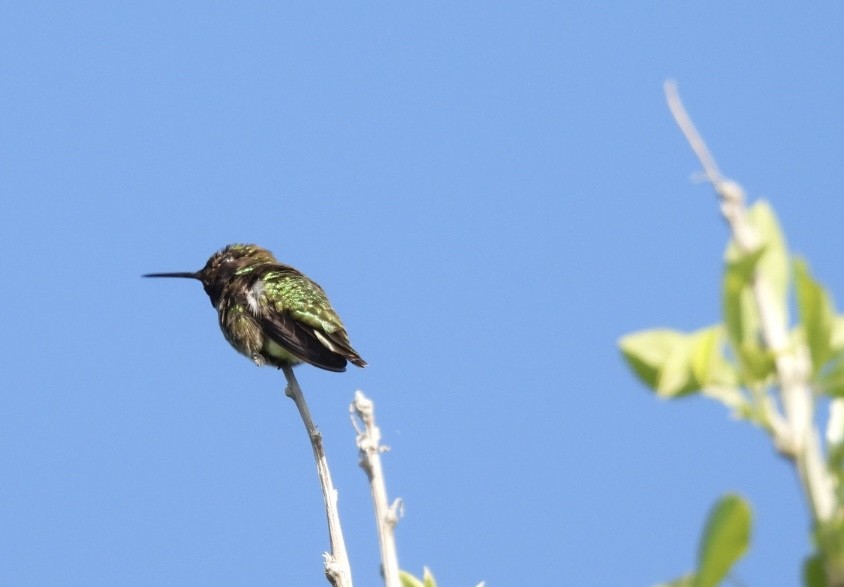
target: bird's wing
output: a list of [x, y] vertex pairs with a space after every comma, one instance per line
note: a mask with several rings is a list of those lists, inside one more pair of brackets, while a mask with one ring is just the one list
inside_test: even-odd
[[248, 289], [255, 302], [249, 304], [250, 310], [265, 332], [272, 340], [296, 357], [303, 361], [324, 369], [334, 371], [345, 371], [346, 361], [343, 354], [324, 341], [334, 339], [333, 333], [338, 330], [344, 332], [339, 319], [332, 309], [322, 289], [315, 283], [293, 268], [281, 265], [273, 265], [273, 271], [254, 276]]
[[259, 317], [259, 323], [269, 337], [287, 351], [302, 361], [330, 371], [341, 372], [346, 370], [346, 359], [325, 346], [316, 335], [313, 329], [305, 326], [299, 322], [289, 312], [274, 312]]
[[368, 365], [352, 347], [347, 333], [342, 326], [331, 332], [325, 332], [315, 327], [314, 334], [324, 346], [336, 353], [343, 356], [354, 364], [360, 367], [364, 367]]

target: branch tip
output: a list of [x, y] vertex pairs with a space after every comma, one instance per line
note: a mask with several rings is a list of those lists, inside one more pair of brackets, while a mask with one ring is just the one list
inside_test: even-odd
[[367, 475], [373, 502], [381, 552], [382, 572], [386, 587], [400, 587], [399, 566], [394, 534], [394, 530], [399, 518], [397, 514], [401, 508], [401, 500], [396, 500], [389, 506], [380, 455], [387, 448], [381, 444], [381, 432], [376, 423], [374, 402], [365, 396], [359, 389], [349, 407], [353, 426], [357, 433], [356, 442], [359, 449], [360, 465]]

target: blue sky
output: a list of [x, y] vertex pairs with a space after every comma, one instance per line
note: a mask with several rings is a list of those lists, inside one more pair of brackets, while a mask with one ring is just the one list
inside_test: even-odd
[[3, 385], [0, 391], [0, 585], [320, 585], [327, 538], [310, 448], [278, 371], [257, 368], [226, 345], [207, 299], [197, 282], [141, 280], [141, 273], [199, 269], [214, 250], [230, 242], [258, 242], [323, 285], [346, 323], [355, 346], [372, 366], [338, 375], [303, 366], [297, 371], [330, 455], [357, 585], [378, 585], [376, 540], [364, 475], [359, 469], [347, 407], [358, 387], [374, 399], [389, 452], [385, 459], [389, 491], [406, 502], [398, 533], [401, 564], [411, 571], [432, 567], [442, 585], [651, 585], [691, 569], [704, 514], [721, 493], [740, 491], [755, 507], [755, 541], [737, 571], [747, 585], [795, 585], [809, 545], [805, 505], [792, 472], [760, 431], [729, 419], [721, 406], [698, 398], [669, 403], [656, 401], [625, 369], [615, 343], [625, 333], [657, 325], [691, 329], [718, 321], [721, 256], [727, 235], [711, 191], [688, 180], [698, 167], [665, 107], [661, 83], [672, 77], [725, 172], [774, 204], [793, 249], [807, 256], [817, 277], [842, 298], [841, 262], [844, 10], [843, 4], [469, 2], [303, 4], [190, 2], [11, 2], [0, 7], [0, 209]]

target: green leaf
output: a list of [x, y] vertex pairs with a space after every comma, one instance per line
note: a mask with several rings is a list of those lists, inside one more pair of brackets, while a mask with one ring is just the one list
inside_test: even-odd
[[813, 374], [817, 374], [829, 359], [833, 351], [832, 345], [835, 315], [832, 302], [828, 294], [822, 286], [813, 278], [805, 261], [801, 259], [794, 260], [795, 285], [799, 314], [806, 337], [806, 341], [812, 361]]
[[704, 384], [711, 380], [712, 371], [717, 361], [721, 356], [719, 349], [719, 345], [721, 337], [721, 330], [720, 325], [708, 328], [699, 330], [693, 334], [690, 346], [690, 365], [692, 374], [695, 380]]
[[692, 337], [677, 331], [666, 329], [654, 329], [625, 336], [620, 339], [619, 345], [624, 356], [631, 368], [642, 381], [662, 397], [675, 397], [699, 390], [700, 386], [695, 380], [691, 369]]
[[760, 344], [761, 337], [760, 320], [752, 289], [753, 270], [764, 252], [760, 249], [737, 259], [733, 262], [728, 264], [725, 270], [723, 286], [723, 306], [726, 328], [733, 352], [738, 362], [743, 382], [748, 385], [763, 381], [773, 373], [774, 366], [773, 355]]
[[668, 354], [659, 374], [656, 391], [658, 396], [669, 398], [684, 395], [699, 390], [700, 386], [694, 379], [691, 367], [692, 361], [692, 338], [687, 335], [681, 335], [670, 349]]
[[748, 217], [764, 244], [765, 252], [758, 265], [757, 272], [772, 288], [777, 309], [784, 324], [788, 324], [787, 304], [790, 275], [790, 269], [789, 256], [784, 237], [775, 214], [769, 203], [763, 200], [758, 200], [748, 209]]
[[669, 582], [660, 584], [654, 587], [694, 587], [695, 576], [692, 574], [688, 574], [683, 576]]
[[693, 585], [697, 587], [716, 587], [726, 577], [734, 563], [743, 555], [749, 545], [751, 525], [751, 510], [746, 501], [738, 495], [727, 495], [719, 500], [709, 514], [699, 549], [698, 558], [698, 567]]
[[642, 381], [653, 390], [657, 389], [663, 367], [675, 347], [683, 343], [684, 335], [676, 331], [665, 329], [655, 329], [639, 332], [622, 337], [619, 342], [620, 349], [631, 368]]
[[406, 571], [400, 570], [399, 574], [402, 587], [425, 587], [422, 581]]
[[723, 307], [726, 326], [731, 340], [737, 345], [747, 340], [755, 340], [759, 327], [759, 319], [751, 287], [752, 283], [752, 268], [763, 252], [761, 249], [725, 266], [723, 286]]
[[758, 347], [759, 333], [759, 315], [751, 286], [753, 282], [753, 273], [765, 250], [761, 248], [753, 252], [742, 255], [735, 253], [728, 255], [728, 261], [724, 273], [723, 292], [724, 320], [729, 338], [738, 359], [742, 361], [741, 349], [748, 349], [754, 346]]
[[767, 203], [760, 200], [747, 211], [748, 219], [759, 240], [759, 245], [755, 250], [748, 252], [740, 250], [733, 241], [729, 244], [725, 257], [726, 261], [723, 286], [723, 311], [728, 334], [735, 355], [739, 362], [743, 382], [748, 385], [762, 382], [773, 373], [773, 362], [771, 353], [760, 344], [761, 337], [759, 315], [752, 288], [754, 276], [760, 277], [768, 284], [774, 301], [774, 319], [787, 323], [787, 298], [789, 279], [788, 256], [784, 239], [773, 211]]
[[765, 200], [757, 200], [746, 212], [747, 220], [754, 230], [759, 242], [757, 249], [749, 253], [738, 248], [733, 240], [729, 243], [725, 256], [727, 263], [732, 264], [742, 259], [752, 261], [747, 268], [763, 278], [771, 288], [778, 311], [783, 321], [787, 323], [787, 301], [789, 282], [789, 257], [784, 237], [772, 207]]
[[712, 386], [736, 388], [740, 383], [734, 365], [724, 357], [723, 350], [725, 331], [723, 325], [719, 324], [695, 331], [691, 337], [690, 360], [692, 375], [697, 383], [703, 388]]
[[833, 320], [833, 325], [831, 339], [831, 344], [834, 350], [844, 350], [844, 316], [840, 315], [836, 315]]
[[752, 280], [757, 267], [766, 251], [765, 245], [761, 244], [755, 249], [751, 251], [742, 251], [731, 241], [728, 246], [725, 256], [726, 265], [740, 279], [742, 283], [750, 283]]
[[775, 362], [773, 353], [764, 349], [761, 345], [754, 341], [752, 342], [748, 341], [739, 348], [733, 348], [738, 358], [741, 370], [742, 382], [749, 386], [755, 383], [759, 383], [763, 382], [775, 372]]
[[823, 564], [823, 568], [829, 585], [841, 585], [844, 580], [844, 519], [835, 518], [818, 524], [814, 530], [816, 545]]
[[[423, 579], [421, 580], [406, 571], [400, 570], [399, 574], [402, 587], [437, 587], [436, 580], [428, 567], [423, 567]], [[486, 582], [482, 581], [474, 587], [484, 587]]]
[[622, 353], [630, 366], [640, 379], [661, 397], [672, 398], [699, 391], [707, 387], [738, 387], [738, 377], [734, 366], [722, 355], [724, 330], [722, 325], [714, 325], [689, 334], [667, 329], [657, 329], [639, 332], [623, 337], [619, 343]]
[[826, 573], [824, 569], [822, 557], [818, 554], [816, 554], [811, 557], [806, 559], [803, 566], [803, 583], [804, 587], [827, 587]]
[[831, 358], [816, 379], [816, 386], [824, 393], [830, 396], [837, 397], [844, 397], [844, 350], [838, 350]]

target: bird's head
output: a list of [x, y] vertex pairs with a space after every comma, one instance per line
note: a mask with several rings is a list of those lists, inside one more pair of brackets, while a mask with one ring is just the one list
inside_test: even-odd
[[210, 299], [213, 306], [217, 307], [226, 283], [236, 275], [245, 273], [257, 266], [269, 263], [277, 263], [276, 259], [270, 251], [253, 244], [230, 244], [211, 256], [201, 270], [194, 272], [155, 273], [145, 275], [145, 277], [172, 277], [197, 279], [203, 283], [204, 288]]

